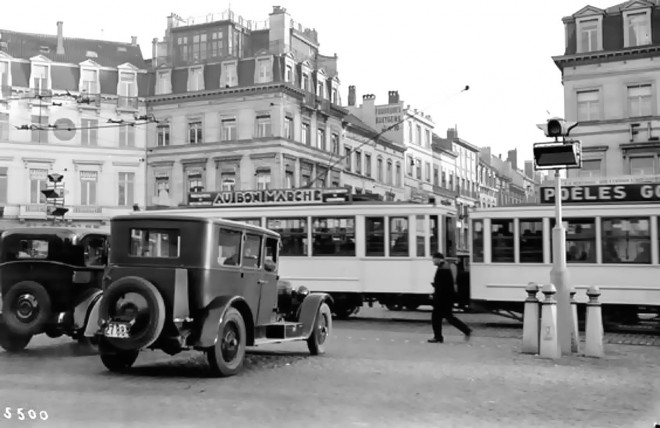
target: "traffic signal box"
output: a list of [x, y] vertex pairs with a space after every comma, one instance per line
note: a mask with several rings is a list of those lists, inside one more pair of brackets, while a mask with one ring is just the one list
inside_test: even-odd
[[47, 175], [48, 179], [47, 188], [41, 191], [46, 199], [46, 212], [47, 218], [58, 219], [63, 219], [64, 215], [70, 210], [64, 207], [64, 190], [63, 175], [55, 173]]
[[[567, 140], [566, 138], [577, 123], [573, 122], [568, 122], [559, 118], [548, 119], [547, 124], [537, 125], [544, 132], [546, 136], [555, 138], [554, 142], [535, 143], [533, 148], [535, 164], [535, 169], [540, 170], [559, 169], [557, 168], [577, 169], [581, 168], [582, 164], [581, 142], [578, 140]], [[562, 141], [558, 141], [561, 136]]]

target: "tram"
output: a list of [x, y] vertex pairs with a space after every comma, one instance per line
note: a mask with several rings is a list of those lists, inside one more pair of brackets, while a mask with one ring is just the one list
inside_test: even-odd
[[335, 301], [333, 311], [337, 317], [344, 318], [356, 313], [364, 303], [378, 302], [392, 309], [413, 308], [429, 303], [433, 290], [431, 283], [435, 270], [431, 261], [433, 252], [440, 251], [456, 263], [455, 277], [460, 276], [459, 268], [467, 265], [468, 254], [456, 252], [456, 215], [453, 207], [434, 203], [359, 201], [345, 189], [313, 189], [296, 189], [190, 193], [188, 206], [176, 208], [150, 209], [147, 214], [175, 213], [239, 221], [261, 226], [279, 232], [283, 241], [280, 250], [280, 279], [290, 282], [293, 287], [304, 286], [313, 291], [329, 293]]
[[[568, 272], [568, 286], [576, 289], [576, 297], [581, 309], [587, 300], [586, 291], [591, 285], [600, 287], [603, 318], [613, 322], [635, 322], [640, 312], [658, 312], [660, 308], [660, 185], [638, 183], [571, 186], [562, 187], [562, 220], [566, 233], [566, 257]], [[549, 284], [552, 265], [552, 229], [555, 225], [554, 188], [541, 188], [541, 205], [525, 205], [477, 209], [471, 214], [472, 252], [470, 275], [472, 307], [495, 311], [504, 311], [521, 314], [526, 296], [525, 289], [529, 282]]]

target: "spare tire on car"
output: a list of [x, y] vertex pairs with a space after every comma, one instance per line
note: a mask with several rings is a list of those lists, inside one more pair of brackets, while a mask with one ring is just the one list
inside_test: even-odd
[[166, 316], [164, 300], [156, 287], [146, 279], [134, 276], [127, 276], [114, 282], [104, 291], [99, 310], [99, 320], [104, 323], [111, 322], [126, 323], [130, 324], [128, 337], [121, 338], [104, 336], [104, 340], [115, 348], [123, 350], [138, 350], [152, 345], [158, 338], [163, 329]]
[[20, 336], [29, 336], [41, 333], [49, 319], [51, 315], [51, 299], [45, 287], [38, 283], [33, 281], [22, 281], [13, 284], [3, 296], [2, 311], [2, 317], [7, 327], [10, 332]]

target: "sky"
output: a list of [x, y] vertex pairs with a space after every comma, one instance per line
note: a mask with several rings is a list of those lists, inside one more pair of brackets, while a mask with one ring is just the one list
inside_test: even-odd
[[342, 102], [347, 103], [349, 85], [355, 85], [359, 105], [364, 94], [376, 94], [376, 104], [387, 103], [389, 90], [397, 90], [404, 103], [431, 115], [436, 126], [435, 133], [445, 138], [447, 128], [457, 127], [459, 137], [479, 147], [491, 146], [493, 154], [506, 158], [507, 150], [518, 148], [519, 169], [525, 160], [532, 159], [532, 143], [548, 140], [536, 126], [555, 116], [563, 117], [564, 109], [561, 73], [550, 57], [563, 54], [565, 46], [563, 17], [571, 15], [587, 5], [604, 8], [618, 4], [617, 0], [584, 2], [577, 0], [472, 0], [468, 1], [426, 0], [408, 0], [404, 2], [385, 0], [337, 0], [320, 2], [307, 0], [246, 0], [239, 2], [200, 0], [185, 2], [170, 0], [147, 1], [121, 0], [98, 2], [75, 0], [34, 0], [22, 3], [5, 0], [0, 15], [0, 29], [56, 35], [56, 21], [63, 21], [63, 36], [128, 42], [136, 35], [145, 59], [151, 58], [151, 40], [164, 37], [167, 16], [174, 12], [182, 17], [200, 16], [229, 9], [248, 20], [267, 20], [274, 4], [286, 8], [292, 19], [318, 32], [321, 55], [337, 55]]

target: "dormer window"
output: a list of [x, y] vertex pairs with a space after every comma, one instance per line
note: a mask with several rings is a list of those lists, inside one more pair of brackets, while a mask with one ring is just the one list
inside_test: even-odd
[[309, 90], [309, 74], [307, 73], [302, 73], [301, 84], [301, 88], [306, 91]]
[[160, 70], [157, 72], [156, 95], [167, 94], [172, 93], [171, 82], [171, 70]]
[[50, 69], [49, 65], [45, 64], [34, 64], [34, 62], [32, 66], [31, 81], [31, 89], [33, 89], [39, 93], [50, 90]]
[[204, 85], [203, 66], [199, 66], [197, 67], [191, 67], [189, 70], [187, 86], [187, 91], [197, 91], [204, 90]]
[[324, 86], [325, 82], [321, 80], [322, 81], [319, 81], [317, 86], [318, 86], [317, 94], [319, 98], [324, 98], [325, 93], [324, 88]]
[[583, 53], [602, 50], [602, 16], [597, 16], [577, 20], [578, 53]]
[[86, 53], [86, 57], [89, 58], [97, 58], [98, 56], [98, 54], [94, 51], [87, 51]]
[[255, 79], [255, 83], [265, 83], [272, 82], [273, 77], [272, 72], [272, 57], [267, 57], [263, 58], [256, 58]]
[[327, 76], [323, 69], [317, 71], [316, 76], [316, 93], [319, 98], [326, 98], [326, 91], [327, 93], [326, 86], [326, 82]]
[[287, 65], [286, 68], [285, 78], [285, 82], [292, 83], [293, 81], [293, 68], [291, 65]]
[[81, 72], [80, 92], [84, 92], [88, 94], [99, 94], [99, 73], [98, 69], [83, 68]]
[[624, 47], [632, 47], [646, 45], [651, 43], [651, 32], [650, 11], [646, 10], [645, 11], [623, 12], [624, 28]]
[[223, 62], [222, 67], [220, 79], [220, 88], [230, 87], [234, 87], [238, 85], [237, 70], [237, 61], [230, 61], [228, 62]]
[[50, 52], [50, 48], [47, 46], [40, 46], [40, 53], [48, 53]]
[[121, 97], [137, 97], [137, 88], [136, 73], [132, 72], [120, 72], [118, 90], [118, 95]]

